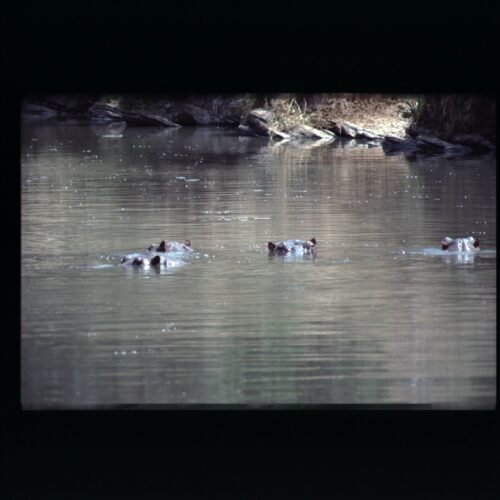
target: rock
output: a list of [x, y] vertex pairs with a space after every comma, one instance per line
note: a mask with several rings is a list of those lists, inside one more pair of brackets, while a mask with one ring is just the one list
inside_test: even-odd
[[357, 139], [376, 140], [380, 140], [383, 138], [377, 134], [374, 133], [367, 130], [361, 129], [359, 129], [356, 137]]
[[351, 139], [355, 138], [356, 134], [356, 132], [353, 128], [348, 125], [344, 123], [337, 122], [333, 122], [329, 125], [328, 129], [341, 137], [349, 138]]
[[52, 94], [44, 98], [42, 103], [52, 109], [60, 113], [71, 115], [78, 115], [86, 113], [92, 105], [93, 106], [96, 102], [98, 97], [90, 95], [58, 95]]
[[419, 135], [416, 139], [411, 138], [407, 139], [389, 135], [384, 138], [382, 145], [385, 153], [393, 153], [393, 154], [398, 152], [405, 153], [414, 152], [416, 151], [430, 154], [435, 153], [444, 154], [448, 156], [454, 156], [467, 154], [471, 152], [471, 149], [460, 145], [452, 144], [437, 138], [430, 136]]
[[214, 99], [215, 110], [214, 111], [216, 115], [220, 117], [221, 124], [234, 126], [240, 123], [246, 109], [248, 109], [249, 102], [248, 98], [242, 97], [222, 97]]
[[258, 135], [269, 136], [285, 140], [316, 140], [329, 141], [335, 138], [335, 134], [327, 130], [321, 130], [305, 124], [298, 124], [285, 131], [276, 129], [273, 125], [273, 120], [274, 116], [272, 112], [264, 109], [254, 109], [248, 113], [245, 120], [239, 127], [241, 131], [254, 133]]
[[489, 141], [482, 136], [478, 134], [455, 134], [452, 139], [453, 143], [468, 147], [474, 150], [483, 151], [487, 151], [495, 149], [495, 146]]
[[439, 139], [435, 137], [424, 135], [418, 135], [416, 138], [417, 146], [421, 149], [426, 149], [443, 150], [451, 145], [451, 144]]
[[359, 127], [349, 122], [344, 121], [343, 126], [346, 131], [356, 139], [373, 139], [377, 137], [377, 135], [361, 127]]
[[[209, 125], [217, 123], [212, 116], [210, 112], [197, 106], [190, 104], [186, 104], [184, 108], [183, 114], [187, 116], [192, 120], [194, 125]], [[183, 122], [177, 122], [182, 123]]]
[[101, 123], [118, 122], [123, 122], [133, 126], [150, 126], [177, 127], [179, 125], [164, 117], [154, 114], [139, 112], [133, 112], [121, 110], [116, 107], [101, 103], [96, 103], [87, 111], [87, 117], [92, 121]]
[[91, 121], [100, 122], [120, 122], [124, 121], [121, 112], [117, 108], [101, 103], [97, 103], [92, 105], [87, 112], [87, 116]]
[[438, 138], [429, 136], [420, 135], [416, 137], [416, 142], [419, 149], [426, 150], [435, 151], [439, 151], [450, 154], [457, 155], [462, 155], [470, 153], [471, 149], [464, 146], [449, 143]]
[[168, 119], [180, 125], [188, 126], [201, 125], [212, 125], [219, 124], [220, 120], [218, 120], [208, 111], [198, 106], [188, 103], [181, 102], [179, 103], [170, 103], [165, 110], [165, 114]]
[[418, 148], [417, 141], [411, 138], [407, 139], [390, 135], [386, 135], [383, 140], [382, 145], [384, 152], [400, 152], [404, 153], [416, 151]]
[[332, 140], [336, 137], [334, 133], [326, 130], [322, 130], [303, 124], [299, 124], [286, 132], [293, 138], [301, 139], [326, 140]]
[[43, 119], [53, 118], [64, 119], [85, 119], [89, 108], [95, 103], [96, 99], [90, 96], [60, 96], [52, 95], [46, 96], [31, 98], [23, 103], [22, 112], [25, 116], [36, 117]]
[[155, 114], [144, 113], [140, 112], [131, 112], [121, 111], [122, 119], [124, 121], [129, 125], [144, 126], [154, 126], [173, 127], [177, 127], [181, 125], [173, 122], [169, 119]]
[[159, 102], [159, 107], [163, 109], [162, 116], [166, 116], [173, 121], [182, 125], [211, 125], [232, 126], [234, 127], [239, 125], [243, 116], [251, 106], [255, 99], [249, 95], [215, 95], [211, 96], [190, 96], [189, 98], [175, 99], [165, 99]]
[[452, 155], [455, 156], [464, 155], [472, 153], [471, 149], [464, 146], [453, 144], [449, 144], [451, 145], [445, 148], [445, 153], [449, 155], [448, 156]]
[[328, 129], [338, 135], [342, 137], [353, 139], [382, 140], [382, 136], [366, 129], [357, 126], [351, 123], [343, 121], [345, 122], [332, 122]]
[[57, 116], [57, 112], [55, 110], [43, 105], [31, 103], [24, 102], [22, 106], [22, 111], [23, 115], [27, 115], [31, 117], [36, 117], [42, 119], [48, 119]]
[[240, 129], [244, 130], [248, 130], [258, 135], [267, 136], [282, 139], [290, 139], [291, 136], [287, 133], [275, 129], [272, 125], [273, 113], [267, 110], [261, 109], [254, 109], [248, 113]]

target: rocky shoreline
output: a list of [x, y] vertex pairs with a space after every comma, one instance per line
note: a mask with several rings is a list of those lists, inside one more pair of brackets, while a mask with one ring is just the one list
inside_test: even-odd
[[[307, 111], [301, 108], [294, 99], [284, 99], [261, 103], [255, 96], [247, 94], [236, 96], [211, 96], [192, 98], [162, 98], [147, 100], [136, 99], [126, 103], [111, 99], [106, 100], [96, 97], [54, 96], [28, 99], [23, 102], [22, 117], [28, 120], [72, 120], [93, 124], [122, 124], [126, 126], [155, 126], [159, 127], [204, 126], [224, 126], [236, 128], [240, 133], [268, 137], [273, 141], [311, 141], [326, 143], [339, 138], [349, 139], [372, 146], [381, 146], [386, 154], [414, 154], [456, 156], [496, 152], [496, 144], [478, 133], [454, 134], [450, 140], [445, 140], [432, 134], [429, 130], [411, 128], [412, 138], [407, 133], [409, 123], [403, 112], [404, 100], [387, 99], [350, 101], [346, 98], [344, 107], [340, 108], [341, 99], [328, 101], [328, 105], [313, 106]], [[370, 123], [374, 127], [369, 129], [345, 119], [346, 116], [352, 119]], [[398, 135], [389, 132], [396, 130]]]

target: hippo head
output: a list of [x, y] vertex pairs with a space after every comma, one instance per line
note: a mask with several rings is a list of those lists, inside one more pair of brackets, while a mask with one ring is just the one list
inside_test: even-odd
[[444, 237], [441, 242], [442, 248], [442, 250], [447, 250], [452, 241], [453, 241], [452, 238], [448, 237]]
[[272, 242], [268, 242], [268, 248], [270, 253], [272, 254], [276, 253], [279, 255], [283, 255], [287, 253], [288, 252], [288, 248], [282, 242], [277, 245]]
[[279, 255], [283, 255], [289, 252], [289, 250], [286, 245], [282, 242], [277, 245], [275, 250]]
[[304, 249], [313, 251], [317, 243], [315, 238], [311, 238], [310, 240], [306, 242], [302, 245]]
[[165, 240], [162, 240], [160, 244], [156, 249], [156, 251], [161, 252], [166, 252], [166, 244]]
[[469, 238], [468, 236], [468, 241], [472, 244], [474, 248], [479, 248], [479, 242], [478, 238], [477, 238], [470, 236]]
[[150, 265], [153, 266], [159, 265], [161, 261], [161, 259], [159, 255], [157, 255], [150, 260]]

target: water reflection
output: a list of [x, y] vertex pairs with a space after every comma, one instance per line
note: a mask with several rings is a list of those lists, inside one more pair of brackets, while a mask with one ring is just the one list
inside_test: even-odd
[[114, 122], [107, 124], [99, 124], [90, 125], [91, 130], [99, 137], [106, 138], [119, 138], [123, 137], [123, 132], [127, 125], [125, 122]]
[[[411, 163], [401, 156], [387, 156], [377, 147], [353, 148], [337, 142], [305, 148], [238, 134], [233, 130], [210, 128], [152, 129], [125, 127], [115, 139], [103, 137], [108, 132], [81, 125], [27, 126], [23, 129], [21, 185], [22, 207], [22, 396], [25, 407], [79, 407], [96, 404], [155, 403], [430, 403], [452, 407], [492, 407], [495, 401], [496, 263], [496, 223], [495, 162], [482, 159], [429, 159]], [[119, 257], [142, 250], [152, 241], [187, 239], [201, 252], [180, 270], [155, 272], [121, 268]], [[481, 241], [481, 255], [456, 262], [424, 253], [445, 235], [477, 235]], [[267, 242], [295, 237], [305, 239], [315, 236], [318, 242], [316, 259], [293, 261], [267, 255]]]
[[478, 255], [471, 253], [463, 252], [461, 253], [457, 253], [443, 256], [443, 259], [446, 263], [451, 264], [473, 264], [478, 257]]

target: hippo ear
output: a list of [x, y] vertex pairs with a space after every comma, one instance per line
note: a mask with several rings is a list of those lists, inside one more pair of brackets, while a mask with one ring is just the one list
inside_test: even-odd
[[122, 265], [124, 263], [128, 260], [127, 257], [123, 257], [121, 261]]
[[314, 247], [317, 243], [317, 242], [315, 238], [311, 238], [311, 243], [313, 243]]
[[165, 242], [166, 241], [162, 240], [158, 248], [157, 247], [157, 251], [165, 252]]
[[445, 237], [441, 240], [442, 250], [446, 250], [448, 249], [450, 244], [453, 240], [449, 237], [447, 237], [449, 236]]
[[150, 264], [154, 266], [160, 264], [160, 260], [161, 260], [159, 255], [157, 255], [151, 259]]
[[191, 244], [190, 240], [185, 240], [185, 245], [189, 247], [191, 246]]
[[272, 242], [268, 242], [268, 248], [270, 251], [274, 251], [276, 247], [276, 245]]

